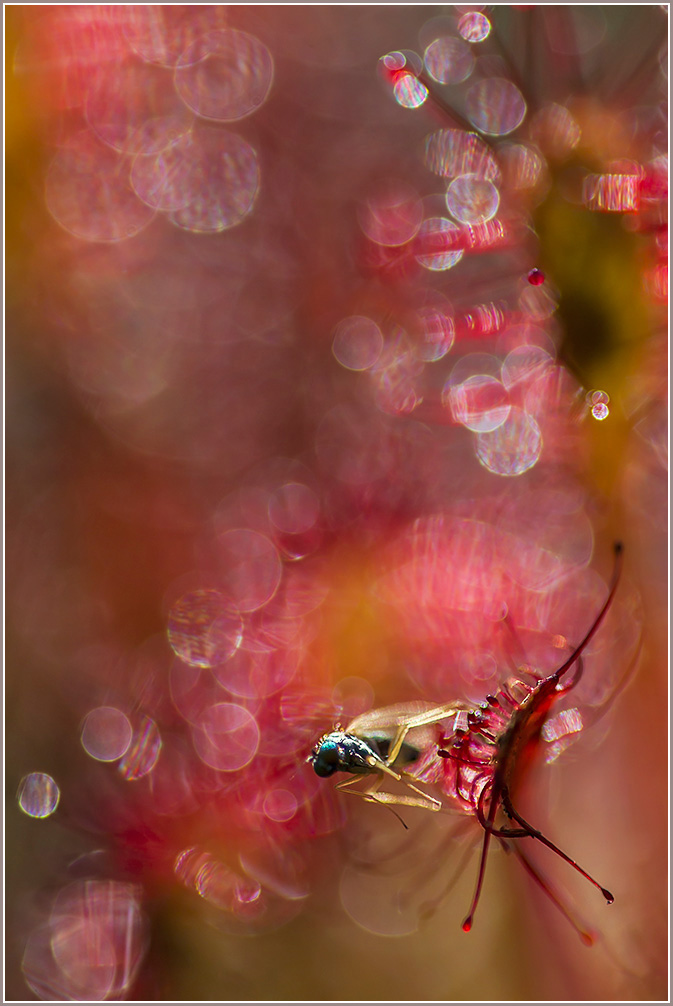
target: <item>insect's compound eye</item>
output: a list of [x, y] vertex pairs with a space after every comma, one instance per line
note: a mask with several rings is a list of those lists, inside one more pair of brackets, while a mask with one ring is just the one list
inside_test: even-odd
[[327, 741], [322, 743], [315, 754], [312, 762], [315, 773], [321, 777], [328, 777], [338, 770], [340, 763], [340, 758], [337, 746], [332, 742]]

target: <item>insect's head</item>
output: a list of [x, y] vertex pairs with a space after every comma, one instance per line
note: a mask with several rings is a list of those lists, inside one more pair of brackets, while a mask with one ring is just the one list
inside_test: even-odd
[[323, 736], [313, 749], [307, 760], [312, 766], [316, 774], [321, 777], [329, 777], [341, 768], [341, 755], [339, 745], [339, 741], [342, 735], [331, 733]]

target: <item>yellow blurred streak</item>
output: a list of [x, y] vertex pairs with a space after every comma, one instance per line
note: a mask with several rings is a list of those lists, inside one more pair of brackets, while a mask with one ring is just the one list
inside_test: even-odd
[[375, 595], [375, 585], [382, 572], [380, 560], [375, 553], [363, 556], [362, 550], [340, 550], [330, 567], [329, 581], [331, 588], [329, 604], [325, 606], [323, 640], [326, 653], [330, 654], [334, 670], [334, 683], [344, 676], [357, 676], [367, 679], [374, 687], [387, 680], [400, 678], [400, 668], [393, 663], [390, 629], [386, 622], [385, 614]]
[[651, 349], [652, 318], [650, 305], [643, 286], [642, 272], [646, 239], [625, 229], [621, 215], [596, 213], [568, 204], [557, 181], [537, 213], [535, 222], [542, 246], [541, 264], [560, 292], [559, 317], [563, 330], [562, 356], [587, 390], [600, 389], [608, 392], [612, 401], [609, 418], [600, 424], [589, 417], [587, 434], [592, 444], [593, 475], [597, 489], [608, 494], [618, 476], [630, 427], [629, 419], [618, 403], [628, 400], [634, 389], [634, 375], [640, 373]]

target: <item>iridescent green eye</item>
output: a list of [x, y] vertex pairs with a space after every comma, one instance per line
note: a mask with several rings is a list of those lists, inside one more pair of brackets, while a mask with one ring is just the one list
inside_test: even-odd
[[319, 776], [324, 777], [328, 777], [338, 770], [340, 761], [339, 751], [337, 745], [331, 741], [325, 741], [319, 747], [316, 752], [312, 763], [315, 773]]

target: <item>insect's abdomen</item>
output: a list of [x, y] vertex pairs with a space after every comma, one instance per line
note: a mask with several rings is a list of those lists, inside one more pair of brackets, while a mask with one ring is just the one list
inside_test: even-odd
[[[402, 743], [400, 750], [394, 763], [395, 767], [400, 768], [417, 762], [420, 756], [420, 749], [412, 744], [406, 741]], [[382, 760], [386, 761], [391, 745], [391, 738], [388, 736], [374, 734], [367, 736], [366, 741], [375, 752], [380, 756]]]

